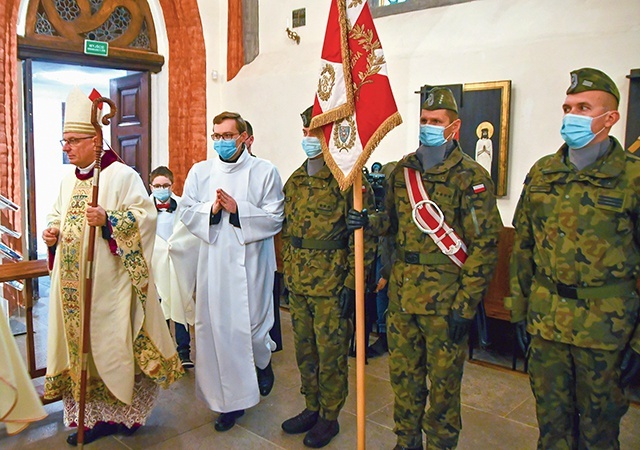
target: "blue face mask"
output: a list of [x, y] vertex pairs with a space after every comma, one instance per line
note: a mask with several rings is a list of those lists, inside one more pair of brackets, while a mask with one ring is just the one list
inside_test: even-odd
[[235, 154], [237, 150], [236, 143], [237, 138], [233, 139], [227, 140], [224, 139], [216, 140], [214, 142], [214, 150], [219, 154], [220, 158], [226, 161], [232, 158], [234, 154]]
[[322, 149], [321, 144], [318, 138], [309, 136], [303, 138], [302, 142], [302, 146], [308, 158], [314, 158], [322, 153]]
[[420, 126], [420, 130], [419, 139], [421, 144], [430, 147], [437, 147], [443, 145], [447, 142], [447, 138], [445, 138], [444, 133], [447, 127], [426, 124]]
[[170, 188], [159, 188], [157, 189], [153, 189], [152, 194], [155, 198], [161, 202], [165, 202], [170, 198], [171, 192]]
[[563, 117], [563, 121], [561, 129], [561, 136], [570, 148], [579, 149], [584, 147], [594, 140], [597, 135], [604, 130], [604, 126], [598, 133], [593, 133], [591, 126], [594, 119], [601, 117], [608, 113], [608, 111], [595, 117], [571, 114], [567, 114]]

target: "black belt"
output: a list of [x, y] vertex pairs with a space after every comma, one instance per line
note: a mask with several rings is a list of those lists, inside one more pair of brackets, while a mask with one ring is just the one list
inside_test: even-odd
[[396, 257], [407, 264], [422, 265], [435, 265], [448, 264], [452, 262], [450, 258], [440, 252], [427, 253], [411, 252], [406, 251], [402, 248], [398, 248]]
[[321, 250], [333, 250], [346, 249], [348, 246], [348, 237], [340, 240], [329, 240], [307, 239], [291, 236], [291, 243], [293, 247], [302, 249]]
[[568, 285], [561, 283], [555, 283], [547, 277], [541, 274], [536, 274], [536, 281], [551, 292], [564, 298], [573, 299], [603, 299], [615, 297], [626, 297], [636, 289], [636, 280], [622, 280], [618, 282], [601, 286], [593, 287], [581, 287], [573, 285]]

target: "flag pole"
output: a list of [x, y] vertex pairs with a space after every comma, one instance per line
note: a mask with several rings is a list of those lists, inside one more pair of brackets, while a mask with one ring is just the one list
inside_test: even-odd
[[[365, 307], [364, 303], [365, 291], [364, 262], [364, 230], [361, 228], [354, 231], [356, 296], [356, 384], [357, 406], [357, 450], [365, 450], [365, 416], [366, 412], [365, 397]], [[363, 206], [362, 193], [362, 176], [356, 176], [353, 185], [353, 208], [358, 211], [362, 211]]]

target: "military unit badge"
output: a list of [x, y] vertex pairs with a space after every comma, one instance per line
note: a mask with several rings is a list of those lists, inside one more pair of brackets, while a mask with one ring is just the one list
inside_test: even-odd
[[429, 93], [429, 94], [427, 98], [427, 104], [429, 107], [433, 106], [434, 102], [434, 97], [433, 93]]
[[335, 146], [340, 152], [344, 150], [348, 152], [354, 146], [356, 137], [356, 124], [353, 116], [349, 116], [342, 120], [341, 124], [334, 126], [333, 135], [333, 142]]
[[571, 81], [570, 90], [576, 88], [578, 84], [578, 77], [576, 73], [572, 73], [571, 76]]

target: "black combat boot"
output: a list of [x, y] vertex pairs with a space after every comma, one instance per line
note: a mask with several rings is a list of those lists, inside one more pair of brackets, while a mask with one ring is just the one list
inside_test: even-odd
[[306, 409], [299, 414], [294, 417], [289, 419], [282, 423], [282, 428], [286, 433], [291, 434], [297, 434], [305, 432], [311, 430], [318, 421], [319, 413], [318, 411], [313, 411]]
[[306, 435], [303, 441], [304, 445], [311, 448], [321, 448], [327, 445], [332, 439], [335, 436], [339, 433], [339, 425], [337, 420], [329, 420], [319, 417], [316, 424]]

